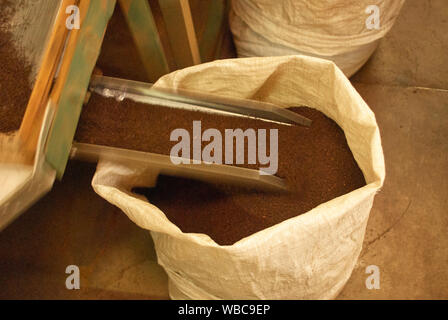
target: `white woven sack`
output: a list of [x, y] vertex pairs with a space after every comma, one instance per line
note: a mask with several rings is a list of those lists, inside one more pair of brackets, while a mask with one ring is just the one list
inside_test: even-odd
[[153, 186], [157, 175], [148, 167], [128, 167], [120, 163], [100, 162], [92, 182], [95, 191], [111, 203], [121, 208], [127, 216], [139, 226], [150, 231], [154, 241], [159, 263], [166, 271], [169, 277], [170, 296], [174, 299], [329, 299], [338, 294], [350, 276], [361, 249], [369, 213], [376, 193], [382, 185], [385, 177], [384, 161], [379, 132], [374, 115], [341, 71], [330, 61], [303, 56], [252, 58], [217, 61], [180, 70], [162, 77], [156, 85], [178, 87], [244, 98], [252, 98], [284, 105], [305, 105], [318, 109], [337, 122], [344, 131], [349, 145], [367, 181], [366, 186], [322, 204], [308, 212], [292, 218], [243, 239], [230, 246], [220, 246], [205, 234], [184, 233], [166, 218], [163, 212], [142, 197], [131, 192], [133, 186]]
[[[317, 1], [301, 0], [233, 0], [229, 20], [239, 57], [264, 56], [276, 56], [298, 54], [304, 54], [331, 60], [337, 64], [348, 77], [355, 73], [365, 63], [376, 48], [379, 40], [388, 32], [394, 23], [405, 0], [321, 0]], [[373, 12], [366, 8], [376, 5], [379, 15], [379, 28], [367, 29], [366, 22]]]

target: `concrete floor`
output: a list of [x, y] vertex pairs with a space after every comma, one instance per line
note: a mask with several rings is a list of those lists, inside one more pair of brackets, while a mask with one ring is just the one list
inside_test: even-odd
[[[381, 192], [377, 195], [368, 224], [362, 252], [357, 266], [339, 298], [346, 299], [448, 299], [448, 213], [447, 209], [448, 177], [448, 55], [448, 3], [443, 0], [407, 0], [392, 30], [381, 42], [378, 49], [364, 67], [351, 79], [355, 87], [374, 112], [380, 128], [386, 163], [386, 182]], [[365, 270], [367, 265], [376, 265], [380, 268], [381, 284], [379, 290], [367, 290], [364, 283], [367, 277]]]
[[[375, 200], [368, 225], [362, 253], [352, 276], [338, 299], [448, 299], [448, 214], [447, 210], [448, 172], [448, 50], [448, 3], [444, 0], [407, 0], [392, 31], [382, 40], [378, 49], [366, 65], [352, 79], [354, 85], [375, 113], [380, 127], [385, 155], [387, 175], [384, 187]], [[152, 241], [148, 233], [134, 225], [124, 214], [97, 196], [89, 186], [95, 167], [72, 161], [62, 183], [56, 183], [53, 190], [0, 234], [0, 298], [88, 298], [137, 298], [160, 299], [168, 298], [166, 274], [157, 264]], [[65, 267], [72, 264], [79, 265], [81, 273], [81, 290], [65, 290]], [[377, 265], [380, 269], [380, 290], [367, 290], [365, 284], [367, 276], [365, 269], [367, 265]]]

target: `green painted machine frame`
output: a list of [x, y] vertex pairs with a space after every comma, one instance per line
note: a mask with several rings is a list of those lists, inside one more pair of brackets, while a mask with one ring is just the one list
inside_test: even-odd
[[70, 64], [67, 76], [56, 109], [55, 117], [47, 140], [45, 156], [47, 162], [56, 170], [58, 178], [62, 178], [69, 156], [77, 125], [91, 76], [99, 54], [106, 27], [115, 7], [116, 0], [96, 0], [90, 2], [79, 32], [78, 40], [75, 45], [73, 58]]

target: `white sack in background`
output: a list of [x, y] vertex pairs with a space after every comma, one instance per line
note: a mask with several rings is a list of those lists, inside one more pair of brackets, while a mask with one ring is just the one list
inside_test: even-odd
[[[317, 1], [303, 0], [233, 0], [229, 19], [231, 28], [239, 57], [266, 56], [276, 56], [298, 54], [304, 54], [331, 60], [337, 64], [348, 77], [354, 74], [368, 59], [377, 47], [379, 39], [385, 36], [394, 23], [405, 0], [321, 0]], [[365, 11], [370, 6], [376, 6], [379, 10], [379, 29], [367, 29], [366, 21], [373, 11]]]
[[230, 246], [219, 246], [208, 235], [184, 233], [167, 219], [164, 213], [141, 196], [131, 193], [132, 186], [154, 186], [156, 176], [150, 168], [138, 167], [130, 168], [118, 163], [100, 162], [92, 182], [93, 189], [101, 196], [124, 211], [132, 221], [141, 227], [151, 231], [160, 265], [164, 267], [169, 277], [170, 296], [174, 299], [327, 299], [336, 297], [350, 276], [361, 249], [369, 213], [376, 193], [382, 185], [385, 177], [384, 161], [379, 132], [375, 116], [344, 75], [331, 61], [303, 56], [222, 60], [199, 65], [174, 72], [161, 78], [155, 85], [178, 87], [243, 98], [252, 98], [284, 105], [305, 105], [318, 109], [337, 122], [345, 132], [350, 147], [367, 181], [366, 186], [322, 204], [307, 213], [291, 218], [243, 239]]

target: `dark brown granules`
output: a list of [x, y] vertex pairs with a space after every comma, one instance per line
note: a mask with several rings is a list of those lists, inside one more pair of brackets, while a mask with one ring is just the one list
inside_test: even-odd
[[93, 94], [90, 102], [84, 108], [76, 136], [77, 141], [132, 149], [167, 154], [175, 143], [169, 140], [171, 131], [177, 128], [184, 128], [191, 130], [193, 120], [202, 120], [202, 132], [208, 128], [215, 128], [223, 132], [225, 128], [279, 129], [279, 166], [277, 176], [284, 178], [291, 187], [291, 192], [286, 194], [269, 193], [225, 185], [215, 185], [180, 178], [161, 176], [158, 180], [157, 187], [153, 189], [138, 189], [137, 191], [146, 195], [151, 203], [157, 205], [183, 232], [206, 233], [220, 245], [229, 245], [251, 234], [308, 211], [318, 205], [361, 187], [365, 185], [364, 177], [349, 149], [343, 132], [336, 123], [320, 112], [309, 108], [292, 108], [292, 110], [314, 120], [310, 128], [298, 126], [284, 126], [256, 120], [236, 117], [231, 117], [146, 105], [127, 100], [120, 102]]
[[29, 79], [31, 72], [31, 65], [27, 62], [22, 54], [18, 51], [13, 42], [12, 35], [8, 30], [8, 24], [14, 14], [14, 1], [6, 0], [0, 0], [0, 94], [0, 132], [8, 132], [16, 130], [19, 128], [24, 114], [31, 91], [31, 87], [29, 83]]

